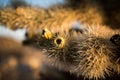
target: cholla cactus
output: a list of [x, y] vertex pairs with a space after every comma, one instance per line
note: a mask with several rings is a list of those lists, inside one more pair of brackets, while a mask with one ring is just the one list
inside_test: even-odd
[[[103, 16], [101, 12], [100, 13], [99, 8], [92, 6], [88, 6], [88, 7], [84, 9], [80, 8], [80, 10], [75, 9], [75, 10], [68, 7], [63, 7], [59, 8], [59, 7], [53, 9], [51, 8], [46, 10], [42, 9], [26, 7], [19, 7], [16, 9], [9, 8], [5, 8], [0, 10], [0, 24], [5, 25], [8, 27], [12, 29], [21, 28], [27, 28], [29, 37], [28, 40], [30, 39], [30, 44], [34, 45], [41, 49], [42, 50], [44, 50], [46, 56], [47, 55], [51, 60], [50, 65], [57, 67], [74, 74], [80, 76], [84, 77], [86, 79], [106, 79], [109, 77], [113, 77], [115, 76], [111, 74], [112, 69], [118, 76], [120, 73], [120, 65], [119, 60], [120, 58], [118, 57], [117, 56], [120, 51], [119, 50], [119, 46], [112, 44], [110, 40], [109, 40], [112, 35], [116, 34], [120, 34], [120, 30], [116, 30], [116, 31], [112, 30], [106, 26], [102, 26], [103, 20]], [[78, 30], [78, 34], [75, 30], [77, 29], [73, 28], [73, 32], [70, 31], [73, 23], [75, 21], [82, 23], [84, 27], [86, 25], [85, 30], [81, 30], [81, 26], [79, 26]]]
[[[33, 38], [33, 42], [31, 44], [36, 42], [39, 47], [39, 48], [44, 50], [47, 52], [44, 54], [48, 55], [48, 57], [52, 59], [50, 63], [50, 65], [55, 66], [58, 68], [60, 68], [64, 67], [64, 69], [62, 70], [68, 71], [77, 75], [80, 76], [84, 77], [86, 79], [96, 79], [94, 80], [102, 79], [106, 79], [109, 77], [114, 77], [114, 73], [115, 71], [117, 76], [118, 75], [120, 74], [119, 68], [120, 69], [119, 59], [118, 55], [120, 51], [119, 50], [119, 46], [114, 45], [110, 40], [111, 36], [115, 34], [120, 34], [120, 31], [118, 30], [115, 31], [105, 26], [101, 25], [90, 25], [84, 28], [86, 28], [87, 29], [82, 31], [84, 32], [76, 33], [74, 30], [72, 33], [68, 31], [68, 32], [61, 31], [56, 34], [56, 31], [50, 32], [53, 33], [53, 37], [52, 38], [48, 40], [47, 38], [45, 39], [43, 39], [41, 35], [38, 36], [40, 37]], [[43, 42], [44, 41], [44, 44], [42, 44]], [[112, 72], [113, 69], [113, 74]], [[81, 29], [80, 27], [79, 29]], [[104, 32], [105, 31], [107, 32]], [[48, 45], [45, 45], [46, 44]]]
[[17, 9], [7, 8], [0, 10], [1, 17], [0, 20], [0, 24], [5, 25], [9, 28], [13, 29], [22, 28], [27, 28], [31, 35], [33, 32], [35, 32], [36, 29], [39, 28], [40, 24], [41, 24], [41, 20], [42, 20], [47, 17], [45, 10], [32, 8], [32, 9], [29, 7], [26, 8], [22, 7], [18, 7]]
[[4, 8], [0, 10], [0, 24], [5, 25], [10, 28], [12, 29], [23, 28], [27, 28], [31, 36], [35, 33], [42, 28], [55, 28], [59, 30], [60, 27], [60, 30], [62, 25], [62, 29], [65, 28], [63, 29], [68, 29], [75, 20], [79, 21], [84, 24], [101, 24], [102, 22], [102, 15], [100, 11], [98, 11], [97, 7], [89, 7], [86, 9], [74, 10], [68, 7], [67, 8], [65, 7], [57, 7], [53, 9], [54, 8], [50, 8], [46, 10], [38, 8], [26, 7], [19, 7], [15, 9], [9, 8]]

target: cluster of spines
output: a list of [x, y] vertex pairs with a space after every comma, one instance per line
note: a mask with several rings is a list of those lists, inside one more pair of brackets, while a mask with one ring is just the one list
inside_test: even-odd
[[[66, 66], [66, 65], [70, 67], [66, 70], [68, 70], [73, 73], [75, 73], [80, 76], [81, 75], [86, 78], [91, 79], [96, 79], [94, 80], [101, 79], [106, 79], [106, 76], [112, 77], [111, 72], [113, 70], [119, 72], [119, 64], [115, 62], [117, 61], [113, 59], [116, 54], [113, 53], [113, 49], [114, 51], [117, 47], [115, 46], [111, 43], [109, 38], [114, 34], [117, 33], [119, 33], [119, 31], [115, 32], [109, 28], [105, 27], [107, 26], [99, 25], [95, 26], [91, 25], [86, 27], [87, 28], [85, 32], [81, 33], [73, 33], [70, 35], [69, 31], [65, 33], [63, 32], [59, 32], [58, 37], [56, 36], [55, 40], [52, 42], [50, 42], [56, 45], [57, 46], [51, 47], [49, 48], [47, 54], [49, 54], [49, 57], [54, 59], [53, 60], [52, 65], [56, 66], [58, 67], [61, 63]], [[105, 33], [99, 34], [105, 29], [107, 29], [108, 30], [106, 34]], [[65, 45], [63, 46], [58, 46], [60, 45]], [[58, 42], [56, 41], [59, 40]], [[60, 63], [58, 62], [60, 61]], [[104, 34], [106, 35], [103, 35]]]

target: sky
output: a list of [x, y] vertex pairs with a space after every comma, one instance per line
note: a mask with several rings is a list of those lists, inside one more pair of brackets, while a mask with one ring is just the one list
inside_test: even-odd
[[[60, 3], [64, 3], [64, 0], [25, 0], [25, 1], [33, 6], [37, 6], [44, 7], [45, 8], [50, 6], [51, 5]], [[6, 6], [9, 2], [11, 0], [0, 0], [0, 6]]]
[[26, 29], [18, 29], [14, 31], [9, 29], [4, 26], [1, 26], [0, 24], [0, 37], [3, 37], [10, 38], [16, 41], [21, 42], [26, 39], [26, 36], [25, 35], [27, 31]]

